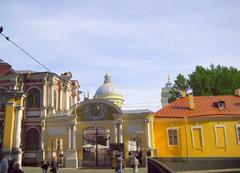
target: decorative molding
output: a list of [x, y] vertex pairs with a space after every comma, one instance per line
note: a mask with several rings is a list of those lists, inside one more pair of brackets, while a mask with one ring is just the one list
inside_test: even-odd
[[200, 140], [201, 144], [201, 148], [204, 147], [204, 142], [203, 131], [203, 127], [200, 125], [195, 125], [197, 126], [192, 126], [191, 128], [192, 142], [193, 148], [196, 148], [195, 144], [194, 140], [195, 142], [194, 137], [194, 133], [192, 132], [196, 129], [200, 129], [200, 134], [201, 142]]
[[224, 142], [225, 144], [224, 149], [227, 145], [227, 139], [226, 132], [226, 128], [224, 124], [216, 124], [218, 125], [214, 125], [215, 140], [216, 144], [217, 147], [221, 147], [223, 146], [219, 146], [218, 139], [217, 128], [223, 128], [224, 130]]
[[[167, 136], [168, 147], [179, 147], [180, 145], [180, 129], [181, 128], [172, 126], [166, 129], [167, 131], [166, 135], [167, 133]], [[169, 135], [169, 130], [177, 130], [177, 144], [176, 145], [172, 145], [170, 144]]]

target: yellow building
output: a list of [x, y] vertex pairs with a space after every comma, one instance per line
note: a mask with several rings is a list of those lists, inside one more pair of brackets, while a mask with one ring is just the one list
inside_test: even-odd
[[235, 96], [231, 96], [227, 95], [223, 96], [195, 96], [191, 95], [184, 97], [178, 99], [155, 113], [154, 117], [155, 119], [154, 124], [155, 140], [155, 144], [157, 151], [157, 157], [164, 158], [171, 158], [175, 157], [186, 158], [195, 158], [199, 157], [212, 158], [240, 157], [240, 90], [238, 89]]
[[154, 138], [153, 115], [151, 111], [147, 110], [131, 110], [125, 111], [120, 108], [124, 101], [123, 97], [113, 85], [109, 74], [105, 74], [104, 82], [97, 90], [94, 96], [94, 99], [87, 99], [74, 105], [66, 112], [62, 114], [46, 117], [45, 122], [44, 149], [45, 147], [45, 160], [49, 160], [56, 159], [60, 166], [68, 167], [91, 166], [110, 166], [114, 157], [117, 155], [123, 155], [127, 166], [130, 162], [134, 152], [140, 159], [141, 164], [145, 166], [147, 154], [154, 150]]

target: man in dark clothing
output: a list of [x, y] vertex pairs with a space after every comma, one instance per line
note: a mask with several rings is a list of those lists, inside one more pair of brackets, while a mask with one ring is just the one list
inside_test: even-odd
[[19, 167], [21, 166], [17, 163], [15, 163], [13, 169], [11, 173], [24, 173]]

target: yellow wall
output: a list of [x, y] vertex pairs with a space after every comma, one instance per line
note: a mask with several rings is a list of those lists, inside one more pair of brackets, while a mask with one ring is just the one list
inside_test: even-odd
[[[226, 118], [220, 117], [215, 119], [209, 118], [188, 119], [187, 122], [184, 119], [168, 118], [155, 119], [154, 125], [155, 135], [155, 144], [157, 151], [158, 157], [213, 157], [240, 157], [240, 146], [238, 143], [237, 138], [236, 125], [240, 123], [240, 118]], [[169, 146], [168, 141], [167, 128], [172, 128], [170, 127], [175, 127], [179, 128], [179, 134], [180, 144], [177, 146]], [[199, 136], [199, 132], [202, 130], [197, 127], [202, 127], [203, 136], [202, 137], [203, 141], [201, 140], [201, 136]], [[226, 136], [224, 134], [226, 130]]]

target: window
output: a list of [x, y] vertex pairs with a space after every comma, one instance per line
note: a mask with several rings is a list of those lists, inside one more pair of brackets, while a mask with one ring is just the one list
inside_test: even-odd
[[34, 89], [30, 89], [29, 93], [28, 91], [27, 102], [27, 107], [30, 108], [40, 108], [40, 91], [36, 88], [32, 88]]
[[167, 129], [168, 137], [168, 145], [172, 146], [173, 145], [179, 145], [179, 128], [173, 127], [174, 128], [169, 128]]
[[238, 144], [240, 144], [240, 124], [236, 125], [236, 126], [237, 140]]
[[225, 125], [215, 125], [214, 128], [215, 136], [216, 146], [221, 148], [222, 147], [226, 147], [227, 144], [226, 133]]
[[199, 149], [203, 147], [204, 145], [203, 134], [203, 130], [202, 126], [194, 126], [191, 128], [192, 136], [192, 142], [193, 148]]
[[35, 151], [39, 149], [39, 132], [36, 130], [38, 129], [33, 128], [29, 129], [26, 133], [25, 140], [25, 150], [28, 151]]

